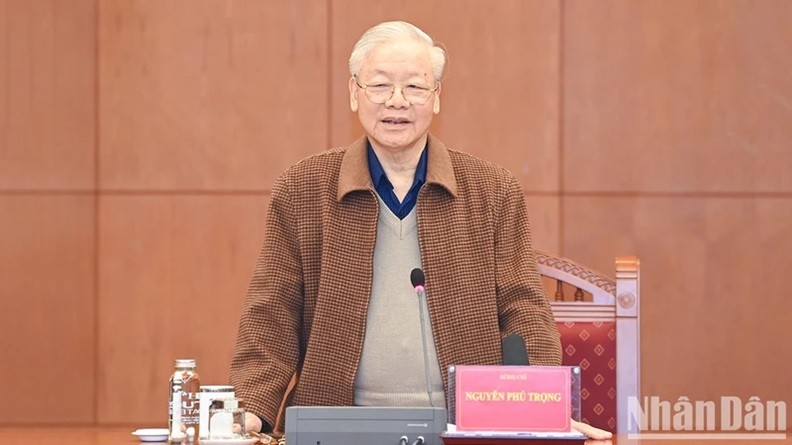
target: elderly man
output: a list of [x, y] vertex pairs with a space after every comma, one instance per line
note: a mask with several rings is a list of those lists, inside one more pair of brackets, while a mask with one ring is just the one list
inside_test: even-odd
[[[446, 54], [423, 31], [405, 22], [386, 22], [369, 29], [355, 45], [349, 61], [351, 77], [348, 84], [351, 110], [357, 113], [366, 135], [352, 144], [313, 155], [290, 168], [275, 182], [268, 217], [267, 234], [242, 314], [231, 371], [231, 382], [248, 405], [248, 429], [270, 431], [292, 377], [298, 376], [287, 404], [308, 405], [445, 406], [444, 395], [448, 388], [446, 369], [455, 364], [501, 365], [501, 338], [514, 332], [524, 338], [531, 364], [560, 365], [561, 359], [559, 336], [543, 289], [532, 249], [524, 196], [515, 178], [507, 170], [448, 148], [428, 133], [433, 116], [440, 111], [441, 78]], [[410, 283], [410, 271], [422, 267], [426, 278], [426, 299], [419, 298]]]

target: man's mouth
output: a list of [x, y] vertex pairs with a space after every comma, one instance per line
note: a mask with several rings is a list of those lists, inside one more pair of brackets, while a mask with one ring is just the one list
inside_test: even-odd
[[385, 118], [381, 120], [383, 123], [391, 125], [399, 125], [411, 123], [408, 119], [404, 118]]

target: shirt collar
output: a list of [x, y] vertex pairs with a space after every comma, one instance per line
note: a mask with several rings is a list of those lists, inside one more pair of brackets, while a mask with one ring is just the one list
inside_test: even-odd
[[[364, 190], [373, 190], [372, 175], [369, 169], [368, 154], [368, 141], [365, 135], [346, 148], [341, 164], [338, 183], [337, 200], [341, 201], [349, 192]], [[426, 184], [435, 184], [440, 186], [453, 196], [457, 197], [457, 184], [449, 152], [443, 143], [429, 133], [427, 141], [427, 155]]]

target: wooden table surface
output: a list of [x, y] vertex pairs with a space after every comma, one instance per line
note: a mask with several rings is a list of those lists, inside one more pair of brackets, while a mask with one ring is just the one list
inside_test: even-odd
[[[0, 445], [132, 445], [142, 443], [130, 433], [138, 427], [56, 427], [46, 428], [0, 427]], [[733, 445], [762, 444], [773, 445], [792, 444], [792, 433], [787, 433], [787, 438], [780, 440], [759, 440], [755, 439], [737, 440], [704, 440], [700, 439], [692, 440], [650, 440], [644, 439], [638, 440], [620, 436], [610, 441], [590, 441], [586, 444], [599, 445], [611, 444], [616, 445], [646, 444], [651, 445], [667, 445], [680, 443], [687, 444], [701, 443], [707, 445], [726, 444]]]

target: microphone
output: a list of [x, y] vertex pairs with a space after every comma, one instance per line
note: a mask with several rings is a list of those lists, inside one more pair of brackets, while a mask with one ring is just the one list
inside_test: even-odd
[[524, 340], [522, 336], [518, 334], [510, 334], [502, 339], [502, 345], [503, 365], [512, 366], [526, 366], [530, 365], [528, 356]]
[[432, 397], [430, 382], [429, 362], [428, 353], [427, 340], [425, 330], [425, 320], [429, 317], [424, 315], [426, 297], [425, 290], [425, 275], [422, 269], [418, 268], [414, 268], [410, 274], [410, 280], [418, 296], [419, 311], [424, 358], [424, 368], [427, 394], [429, 401], [431, 407], [435, 408]]
[[425, 275], [422, 269], [416, 268], [411, 271], [410, 278], [412, 284], [415, 289], [419, 294], [425, 292]]

